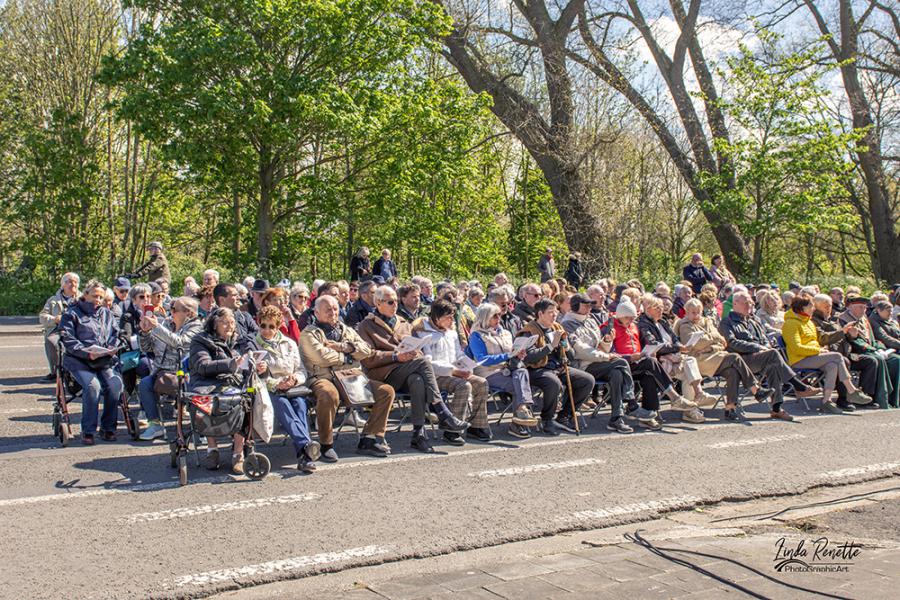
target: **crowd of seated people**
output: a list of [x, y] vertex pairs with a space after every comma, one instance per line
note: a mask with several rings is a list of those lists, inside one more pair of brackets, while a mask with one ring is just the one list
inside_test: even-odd
[[[775, 284], [740, 285], [717, 255], [710, 270], [696, 253], [676, 283], [659, 282], [648, 290], [636, 279], [620, 284], [610, 279], [586, 281], [553, 277], [552, 254], [546, 255], [541, 279], [514, 286], [507, 275], [499, 272], [486, 286], [478, 281], [435, 282], [421, 275], [402, 280], [387, 248], [373, 266], [364, 247], [353, 258], [349, 280], [271, 283], [259, 277], [228, 283], [213, 268], [183, 280], [182, 295], [172, 297], [168, 273], [142, 283], [135, 279], [161, 273], [162, 245], [154, 242], [150, 267], [115, 279], [110, 288], [92, 279], [82, 289], [79, 275], [67, 272], [39, 315], [52, 378], [59, 362], [83, 388], [82, 441], [116, 440], [117, 401], [122, 393], [137, 394], [144, 419], [139, 439], [148, 442], [165, 436], [158, 398], [178, 393], [180, 362], [187, 359], [190, 390], [215, 390], [239, 384], [253, 367], [265, 383], [278, 421], [295, 449], [298, 469], [312, 474], [318, 461], [339, 461], [334, 442], [336, 419], [349, 419], [359, 428], [358, 453], [382, 458], [392, 452], [385, 435], [390, 414], [401, 405], [411, 425], [410, 447], [427, 454], [435, 451], [434, 444], [490, 443], [496, 436], [488, 422], [492, 398], [512, 416], [506, 432], [516, 438], [577, 432], [580, 410], [610, 405], [606, 428], [617, 433], [661, 429], [662, 399], [688, 423], [703, 423], [719, 401], [711, 386], [724, 387], [724, 420], [744, 420], [743, 394], [767, 406], [771, 419], [794, 420], [785, 406], [786, 394], [802, 399], [820, 395], [824, 412], [900, 408], [900, 287], [864, 298], [859, 290], [796, 285], [783, 293]], [[365, 410], [347, 405], [339, 380], [350, 371], [364, 374], [372, 400]], [[217, 440], [208, 438], [206, 465], [213, 470], [224, 464], [241, 474], [243, 438], [234, 436], [230, 460], [220, 460]], [[267, 358], [250, 363], [242, 358], [260, 349]], [[442, 431], [438, 438], [428, 435], [428, 422]], [[124, 353], [140, 355], [125, 367]]]

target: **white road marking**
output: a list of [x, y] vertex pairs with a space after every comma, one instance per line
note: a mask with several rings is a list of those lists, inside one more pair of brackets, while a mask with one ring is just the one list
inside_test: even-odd
[[819, 479], [829, 480], [867, 474], [871, 473], [888, 472], [894, 471], [900, 468], [900, 462], [894, 462], [890, 463], [880, 463], [825, 472], [818, 475]]
[[772, 443], [800, 439], [804, 439], [808, 436], [801, 434], [788, 434], [790, 435], [764, 437], [716, 443], [707, 445], [708, 448], [715, 449], [722, 449]]
[[25, 367], [23, 368], [0, 368], [0, 372], [21, 372], [25, 371], [36, 372], [45, 372], [47, 368], [35, 367]]
[[330, 552], [307, 556], [302, 556], [260, 563], [237, 568], [230, 568], [183, 576], [176, 578], [174, 582], [175, 587], [194, 586], [200, 586], [230, 581], [235, 581], [266, 574], [296, 570], [306, 567], [326, 565], [355, 559], [372, 557], [387, 554], [390, 550], [390, 546], [372, 545], [334, 552]]
[[557, 521], [574, 522], [607, 518], [639, 513], [664, 512], [687, 508], [700, 501], [700, 498], [689, 496], [682, 496], [657, 500], [591, 510], [578, 511], [566, 516], [557, 517]]
[[18, 345], [0, 346], [0, 351], [8, 349], [12, 349], [35, 348], [43, 348], [45, 344], [41, 343], [40, 344]]
[[[40, 412], [33, 408], [17, 408], [11, 409], [0, 410], [0, 414], [28, 413], [29, 412]], [[40, 408], [39, 406], [35, 408]]]
[[119, 519], [128, 523], [135, 523], [196, 517], [202, 515], [265, 507], [275, 505], [281, 505], [314, 500], [321, 498], [321, 495], [314, 493], [292, 495], [236, 501], [218, 504], [189, 507], [182, 507], [175, 509], [155, 512], [137, 513]]
[[590, 465], [604, 464], [606, 461], [602, 459], [589, 458], [583, 459], [565, 461], [554, 463], [547, 463], [530, 465], [501, 469], [496, 469], [477, 472], [471, 472], [467, 474], [469, 477], [488, 478], [492, 478], [533, 473], [560, 469], [573, 468]]

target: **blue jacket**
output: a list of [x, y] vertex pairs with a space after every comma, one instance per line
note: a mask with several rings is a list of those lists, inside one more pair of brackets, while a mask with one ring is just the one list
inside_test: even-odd
[[111, 311], [105, 307], [95, 308], [92, 302], [81, 300], [72, 305], [62, 316], [60, 324], [60, 337], [65, 349], [63, 365], [68, 371], [85, 370], [101, 370], [115, 364], [117, 358], [115, 354], [90, 360], [85, 348], [95, 345], [107, 348], [117, 347], [119, 330]]
[[375, 261], [373, 268], [373, 275], [377, 275], [384, 278], [385, 282], [389, 281], [393, 277], [397, 277], [397, 269], [395, 263], [391, 260], [387, 260], [380, 258]]

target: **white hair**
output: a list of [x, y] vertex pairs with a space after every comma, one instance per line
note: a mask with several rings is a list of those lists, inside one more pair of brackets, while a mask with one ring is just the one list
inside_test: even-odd
[[67, 272], [62, 276], [61, 281], [61, 286], [64, 286], [68, 281], [73, 280], [76, 282], [80, 282], [80, 277], [77, 273], [71, 272]]
[[205, 279], [207, 275], [213, 275], [218, 282], [220, 278], [220, 273], [216, 270], [211, 268], [204, 271], [203, 274], [202, 278]]
[[383, 285], [376, 288], [375, 293], [375, 302], [381, 302], [387, 295], [392, 295], [396, 296], [396, 292], [393, 287], [387, 285]]

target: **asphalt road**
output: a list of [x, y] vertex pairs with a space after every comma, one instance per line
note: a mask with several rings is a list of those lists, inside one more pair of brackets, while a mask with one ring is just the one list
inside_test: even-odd
[[260, 483], [198, 468], [191, 459], [190, 485], [180, 488], [165, 445], [125, 442], [61, 448], [51, 434], [52, 386], [39, 380], [47, 372], [39, 336], [0, 336], [0, 563], [6, 584], [0, 590], [0, 598], [88, 598], [199, 597], [221, 590], [360, 565], [426, 556], [532, 538], [574, 529], [587, 529], [652, 518], [668, 510], [724, 500], [794, 493], [814, 487], [882, 477], [900, 471], [900, 411], [867, 411], [838, 416], [805, 414], [795, 401], [787, 407], [802, 418], [796, 423], [771, 422], [760, 407], [751, 406], [749, 424], [722, 423], [721, 409], [709, 412], [705, 425], [682, 424], [673, 412], [662, 413], [668, 424], [663, 431], [618, 436], [605, 431], [605, 416], [589, 422], [584, 434], [522, 441], [506, 435], [505, 426], [495, 427], [496, 442], [455, 448], [439, 445], [439, 454], [424, 456], [408, 449], [409, 430], [387, 437], [396, 453], [386, 460], [353, 456], [354, 434], [342, 434], [336, 446], [343, 459], [308, 476], [297, 473], [292, 449], [278, 438], [259, 448], [273, 460], [273, 474]]

